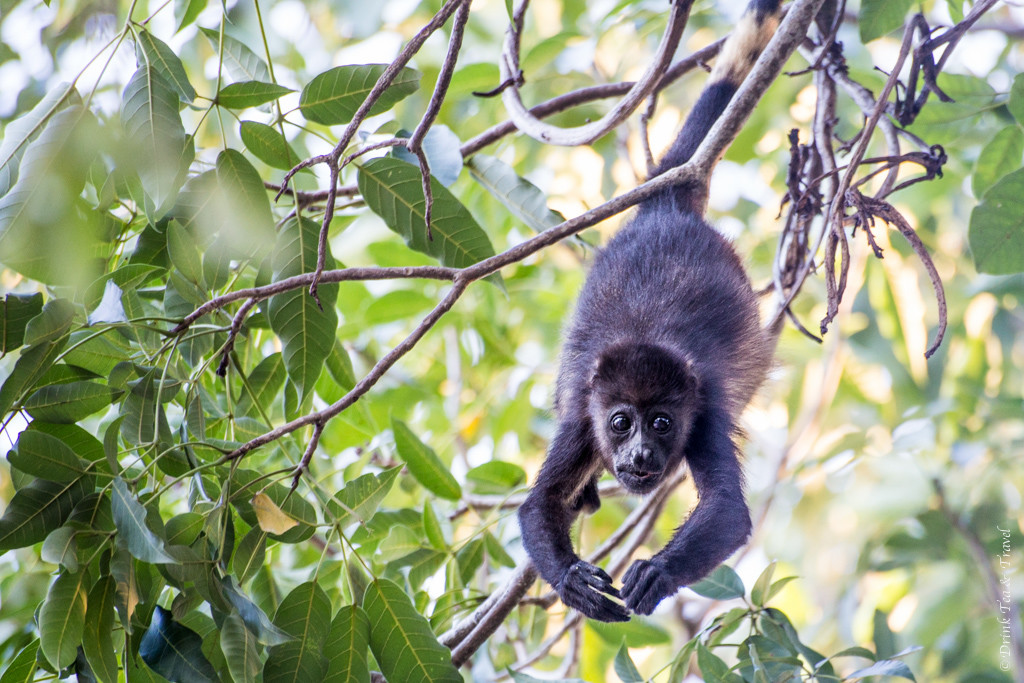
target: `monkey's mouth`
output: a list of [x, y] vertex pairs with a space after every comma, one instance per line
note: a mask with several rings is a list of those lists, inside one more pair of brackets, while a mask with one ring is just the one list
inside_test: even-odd
[[639, 493], [647, 492], [653, 489], [660, 481], [662, 477], [662, 471], [652, 471], [633, 468], [629, 467], [616, 468], [616, 477], [624, 486], [632, 492]]

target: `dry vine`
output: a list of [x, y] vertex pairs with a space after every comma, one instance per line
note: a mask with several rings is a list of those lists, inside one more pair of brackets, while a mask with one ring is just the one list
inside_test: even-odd
[[[886, 198], [909, 184], [941, 175], [943, 153], [899, 129], [914, 119], [932, 91], [945, 98], [935, 80], [960, 38], [997, 0], [980, 0], [963, 21], [933, 37], [923, 17], [917, 16], [907, 25], [900, 55], [882, 92], [876, 97], [848, 75], [836, 36], [846, 8], [828, 0], [796, 0], [756, 66], [689, 162], [501, 253], [467, 267], [354, 268], [326, 270], [327, 236], [339, 198], [358, 197], [358, 187], [338, 185], [342, 170], [358, 156], [386, 146], [403, 146], [419, 160], [429, 232], [431, 210], [430, 169], [421, 145], [445, 99], [470, 13], [471, 0], [447, 0], [437, 14], [409, 41], [379, 79], [329, 153], [308, 158], [289, 171], [281, 185], [266, 184], [280, 196], [293, 195], [297, 211], [314, 204], [324, 203], [316, 270], [265, 286], [234, 291], [207, 301], [172, 329], [180, 335], [204, 315], [243, 301], [233, 316], [221, 370], [226, 370], [231, 343], [255, 305], [273, 295], [306, 287], [315, 299], [319, 283], [420, 277], [450, 282], [450, 290], [404, 340], [387, 352], [347, 394], [331, 405], [291, 421], [249, 441], [225, 456], [230, 461], [309, 425], [314, 429], [292, 480], [296, 485], [307, 467], [325, 424], [361, 398], [455, 305], [469, 285], [639, 203], [665, 187], [705, 177], [744, 124], [756, 104], [798, 46], [808, 60], [818, 98], [809, 145], [801, 145], [795, 132], [791, 137], [791, 161], [784, 204], [788, 206], [775, 261], [773, 283], [781, 301], [776, 316], [787, 315], [804, 333], [816, 339], [794, 316], [789, 307], [811, 272], [823, 267], [828, 293], [828, 311], [821, 325], [822, 334], [837, 314], [846, 287], [850, 258], [849, 238], [860, 228], [876, 256], [882, 256], [872, 233], [875, 218], [896, 226], [908, 240], [929, 273], [938, 300], [939, 326], [929, 356], [941, 341], [947, 320], [942, 285], [922, 241]], [[503, 82], [492, 94], [501, 92], [512, 119], [466, 142], [460, 149], [464, 158], [518, 130], [551, 144], [584, 145], [618, 126], [647, 99], [647, 121], [660, 91], [682, 75], [716, 56], [721, 40], [667, 68], [685, 25], [691, 2], [675, 1], [659, 51], [641, 81], [595, 86], [572, 92], [527, 109], [517, 92], [525, 76], [518, 70], [520, 41], [527, 1], [519, 0], [500, 63]], [[409, 139], [393, 138], [349, 151], [352, 140], [374, 105], [429, 37], [454, 17], [447, 54], [425, 113]], [[510, 577], [472, 612], [440, 637], [461, 667], [520, 604], [531, 603], [547, 607], [555, 603], [554, 593], [525, 598], [537, 575], [532, 566], [524, 560]], [[608, 571], [622, 571], [632, 552], [643, 543], [679, 476], [637, 507], [591, 559], [596, 560], [620, 548]], [[621, 96], [622, 101], [600, 120], [573, 131], [542, 124], [541, 119], [590, 101]], [[835, 156], [849, 146], [835, 136], [836, 102], [840, 91], [854, 101], [867, 119], [844, 166], [838, 165]], [[329, 187], [319, 192], [293, 192], [288, 185], [296, 172], [321, 163], [329, 169]], [[575, 613], [535, 651], [524, 655], [514, 668], [526, 667], [545, 656], [562, 635], [574, 633], [580, 618]], [[454, 517], [470, 508], [509, 507], [519, 499], [465, 499]], [[888, 154], [865, 159], [876, 129], [882, 132]], [[907, 162], [923, 167], [924, 175], [897, 184], [899, 169]], [[913, 53], [903, 99], [889, 100], [900, 81], [903, 63]], [[866, 183], [883, 173], [887, 174], [873, 195], [866, 194]], [[903, 153], [899, 136], [907, 137], [919, 150]], [[862, 166], [878, 166], [864, 175]], [[937, 60], [933, 51], [946, 46]]]

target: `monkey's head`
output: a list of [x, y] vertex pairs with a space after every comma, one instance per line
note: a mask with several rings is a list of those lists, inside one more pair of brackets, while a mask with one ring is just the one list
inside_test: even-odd
[[679, 465], [698, 408], [699, 382], [686, 358], [669, 347], [653, 344], [620, 343], [606, 348], [597, 359], [590, 382], [589, 414], [603, 463], [627, 490], [636, 494], [649, 493]]

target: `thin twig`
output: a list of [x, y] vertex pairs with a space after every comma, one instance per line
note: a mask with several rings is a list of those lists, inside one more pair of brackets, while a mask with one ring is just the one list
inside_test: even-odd
[[222, 351], [222, 357], [216, 372], [219, 377], [225, 377], [227, 372], [227, 367], [230, 361], [230, 355], [233, 350], [236, 338], [246, 317], [256, 303], [260, 300], [254, 297], [247, 300], [239, 309], [233, 318], [227, 340]]

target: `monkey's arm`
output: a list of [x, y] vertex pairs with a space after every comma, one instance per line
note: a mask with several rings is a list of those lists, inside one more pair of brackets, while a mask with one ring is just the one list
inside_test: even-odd
[[519, 509], [519, 515], [523, 544], [542, 577], [555, 588], [564, 603], [589, 617], [603, 621], [627, 621], [630, 613], [624, 606], [609, 599], [607, 595], [619, 597], [610, 576], [599, 568], [580, 559], [573, 550], [569, 530], [580, 509], [592, 507], [599, 503], [593, 469], [594, 457], [587, 425], [582, 421], [562, 421], [548, 451], [547, 458], [529, 495]]
[[687, 446], [686, 458], [699, 495], [699, 502], [685, 523], [662, 550], [649, 560], [636, 560], [623, 577], [622, 597], [633, 611], [639, 614], [650, 614], [661, 600], [676, 593], [679, 588], [693, 583], [704, 577], [745, 542], [751, 532], [751, 520], [742, 489], [742, 474], [732, 437], [732, 422], [723, 409], [710, 409], [697, 419]]

